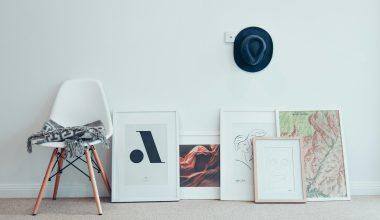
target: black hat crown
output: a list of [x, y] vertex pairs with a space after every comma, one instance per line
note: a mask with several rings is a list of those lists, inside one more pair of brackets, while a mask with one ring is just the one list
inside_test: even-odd
[[234, 44], [234, 58], [237, 65], [242, 69], [248, 72], [257, 72], [263, 69], [268, 65], [271, 60], [273, 52], [273, 43], [269, 33], [262, 29], [258, 27], [251, 27], [243, 29], [236, 37]]

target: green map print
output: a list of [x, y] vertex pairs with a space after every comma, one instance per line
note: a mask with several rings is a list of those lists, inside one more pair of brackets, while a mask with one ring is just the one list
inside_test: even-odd
[[288, 137], [301, 137], [303, 141], [305, 182], [306, 185], [307, 197], [311, 199], [322, 199], [347, 198], [347, 191], [343, 151], [340, 122], [339, 111], [279, 111], [279, 117], [280, 135]]

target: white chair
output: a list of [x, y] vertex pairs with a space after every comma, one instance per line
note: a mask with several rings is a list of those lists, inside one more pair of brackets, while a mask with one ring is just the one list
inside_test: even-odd
[[[86, 124], [98, 120], [102, 121], [106, 130], [106, 138], [109, 139], [113, 133], [112, 123], [110, 113], [101, 82], [96, 80], [70, 80], [66, 81], [61, 85], [51, 112], [50, 119], [63, 126], [77, 126]], [[69, 160], [65, 157], [64, 146], [64, 142], [50, 142], [35, 146], [54, 148], [51, 158], [42, 183], [34, 208], [32, 214], [36, 216], [45, 191], [47, 183], [52, 177], [56, 176], [53, 197], [54, 201], [57, 195], [61, 172], [66, 168], [71, 165]], [[97, 206], [98, 214], [101, 215], [102, 211], [96, 182], [95, 180], [93, 166], [101, 175], [107, 190], [111, 195], [111, 190], [106, 173], [100, 160], [94, 145], [100, 143], [100, 141], [91, 142], [89, 150], [86, 147], [84, 155], [87, 161], [85, 161], [79, 157], [75, 158], [87, 162], [89, 176], [93, 189], [93, 193]], [[57, 173], [50, 177], [52, 170], [57, 163]], [[64, 167], [62, 166], [66, 159], [69, 163]], [[87, 175], [77, 167], [73, 166], [86, 175]]]

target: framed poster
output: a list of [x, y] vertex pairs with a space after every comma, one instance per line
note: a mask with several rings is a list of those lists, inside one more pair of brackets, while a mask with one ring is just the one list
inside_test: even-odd
[[176, 111], [167, 111], [160, 110], [156, 111], [136, 111], [114, 112], [113, 117], [115, 131], [113, 136], [112, 157], [112, 202], [158, 201], [172, 201], [179, 200], [179, 183], [178, 128], [178, 117]]
[[344, 200], [350, 200], [350, 191], [348, 177], [347, 165], [345, 153], [345, 146], [343, 140], [342, 124], [341, 115], [341, 111], [337, 110], [288, 110], [284, 109], [277, 112], [278, 124], [278, 133], [283, 137], [302, 137], [303, 141], [304, 155], [305, 179], [306, 189], [308, 201]]
[[255, 138], [253, 143], [254, 155], [254, 177], [255, 199], [255, 203], [286, 202], [306, 202], [306, 195], [304, 186], [303, 169], [302, 142], [300, 138]]
[[230, 108], [224, 108], [221, 110], [220, 127], [221, 161], [221, 185], [220, 194], [221, 200], [233, 200], [254, 201], [253, 156], [252, 142], [254, 137], [276, 137], [276, 112], [274, 109]]
[[183, 132], [180, 136], [179, 161], [180, 159], [180, 183], [181, 199], [220, 199], [220, 155], [219, 132]]

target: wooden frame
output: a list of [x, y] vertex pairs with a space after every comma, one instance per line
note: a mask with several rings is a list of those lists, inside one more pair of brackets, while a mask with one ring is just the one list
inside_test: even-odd
[[[255, 202], [258, 203], [302, 203], [306, 202], [306, 193], [304, 181], [304, 175], [302, 141], [300, 138], [254, 138], [253, 146], [254, 154], [254, 180]], [[282, 157], [281, 161], [277, 161], [278, 157], [268, 158], [263, 157], [270, 155], [274, 155], [276, 149], [278, 155], [283, 156], [287, 154], [288, 158]], [[273, 151], [269, 153], [264, 153], [265, 149]], [[286, 162], [290, 157], [292, 160], [291, 164]], [[298, 142], [298, 147], [293, 145]], [[285, 168], [289, 166], [289, 170]], [[265, 175], [261, 175], [262, 171]], [[265, 170], [266, 167], [270, 170]]]
[[[138, 110], [116, 111], [113, 114], [115, 131], [113, 138], [112, 163], [112, 202], [132, 202], [155, 201], [178, 201], [180, 193], [179, 184], [178, 115], [176, 110], [170, 109], [154, 109], [150, 110]], [[143, 135], [145, 134], [150, 137], [148, 141]], [[152, 161], [153, 155], [155, 159]]]
[[[329, 112], [333, 115], [337, 116], [337, 122], [334, 122], [339, 125], [334, 133], [339, 135], [334, 138], [341, 136], [337, 140], [339, 139], [342, 146], [338, 146], [341, 148], [341, 152], [338, 154], [334, 153], [334, 157], [332, 153], [330, 156], [336, 158], [341, 158], [340, 162], [344, 165], [339, 164], [329, 165], [333, 167], [344, 166], [344, 174], [340, 173], [333, 174], [329, 175], [332, 177], [340, 176], [344, 176], [345, 188], [345, 195], [341, 196], [331, 195], [315, 196], [318, 194], [314, 191], [319, 191], [319, 188], [323, 189], [323, 184], [318, 184], [317, 183], [318, 187], [310, 186], [308, 181], [305, 182], [307, 194], [307, 201], [321, 201], [344, 200], [350, 200], [351, 198], [350, 186], [349, 181], [346, 150], [346, 146], [343, 129], [344, 128], [343, 121], [342, 112], [339, 107], [330, 107], [328, 108], [279, 108], [276, 113], [277, 123], [277, 130], [278, 136], [291, 136], [292, 131], [287, 135], [285, 131], [281, 130], [280, 114], [284, 112], [297, 112], [297, 114], [301, 113], [320, 112]], [[312, 136], [307, 137], [299, 134], [300, 137], [305, 138], [303, 145], [305, 150], [314, 148], [314, 151], [318, 151], [315, 147], [311, 146], [307, 140]], [[305, 169], [305, 175], [304, 173], [306, 179], [314, 179], [314, 174], [306, 173], [311, 169]], [[314, 164], [312, 165], [310, 161], [305, 160], [305, 166], [319, 166], [322, 164]], [[313, 152], [312, 155], [318, 155], [317, 152]], [[327, 128], [332, 126], [331, 125], [325, 126], [321, 126]], [[303, 120], [310, 125], [308, 120]], [[329, 187], [326, 185], [326, 189], [328, 192]], [[329, 149], [331, 148], [326, 146], [324, 149]], [[337, 180], [337, 182], [343, 182], [343, 180]], [[321, 160], [315, 159], [315, 161], [323, 161]], [[309, 187], [311, 192], [309, 195]], [[330, 179], [329, 176], [325, 177]], [[304, 154], [307, 154], [306, 150]], [[334, 161], [338, 161], [335, 158]], [[328, 160], [322, 160], [325, 161], [330, 161]], [[321, 176], [320, 178], [325, 178]], [[294, 127], [293, 125], [290, 127]], [[339, 129], [340, 133], [338, 131]]]
[[222, 108], [220, 112], [220, 144], [221, 152], [220, 156], [221, 168], [221, 177], [220, 200], [227, 200], [254, 201], [254, 192], [253, 167], [252, 137], [259, 136], [266, 136], [264, 137], [276, 136], [276, 112], [274, 108], [265, 108], [237, 107], [231, 107], [227, 108]]

